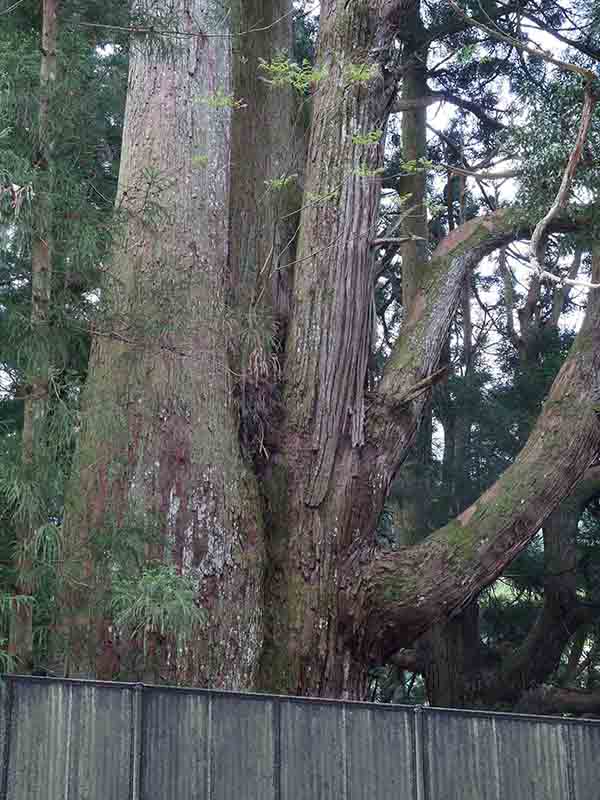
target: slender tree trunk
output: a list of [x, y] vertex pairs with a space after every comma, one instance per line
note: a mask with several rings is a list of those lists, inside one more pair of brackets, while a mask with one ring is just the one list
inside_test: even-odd
[[[408, 24], [403, 33], [402, 82], [401, 98], [406, 107], [402, 114], [402, 161], [417, 164], [427, 157], [426, 105], [418, 102], [428, 95], [428, 47], [425, 41], [425, 31], [421, 17], [420, 1], [407, 19]], [[428, 261], [428, 225], [426, 204], [426, 172], [422, 169], [409, 170], [400, 178], [400, 195], [409, 197], [406, 202], [407, 214], [402, 223], [402, 235], [412, 239], [402, 245], [402, 298], [403, 314], [406, 319], [411, 316], [418, 289], [418, 272]], [[427, 469], [431, 460], [432, 409], [430, 404], [424, 411], [422, 424], [414, 447], [396, 481], [396, 491], [401, 497], [399, 541], [406, 545], [413, 544], [422, 539], [427, 531], [426, 508], [428, 492]]]
[[282, 339], [290, 309], [296, 231], [298, 227], [304, 164], [304, 117], [309, 103], [302, 103], [290, 86], [277, 87], [271, 84], [262, 65], [282, 57], [293, 59], [292, 0], [239, 0], [233, 7], [233, 29], [253, 32], [237, 39], [234, 55], [234, 93], [243, 105], [233, 115], [231, 150], [232, 167], [231, 174], [230, 255], [232, 293], [246, 313], [255, 312], [266, 331]]
[[[33, 337], [43, 337], [50, 310], [52, 271], [52, 200], [51, 196], [52, 154], [52, 136], [51, 105], [56, 79], [59, 0], [42, 0], [42, 27], [39, 106], [38, 111], [38, 141], [33, 165], [39, 177], [36, 187], [37, 200], [34, 207], [34, 226], [31, 261], [31, 328]], [[33, 596], [31, 549], [36, 526], [44, 521], [29, 515], [17, 523], [18, 551], [17, 568], [18, 572], [17, 595], [11, 615], [9, 653], [16, 659], [19, 672], [30, 672], [33, 666], [33, 608], [30, 602], [21, 602], [20, 598]], [[36, 449], [41, 446], [37, 438], [45, 415], [48, 390], [48, 360], [43, 354], [42, 363], [34, 364], [24, 403], [24, 415], [21, 454], [24, 480], [32, 483], [36, 481], [35, 471]]]
[[[417, 164], [427, 157], [427, 105], [417, 102], [429, 94], [427, 79], [428, 46], [426, 42], [426, 32], [422, 22], [419, 0], [413, 13], [407, 15], [408, 29], [404, 29], [402, 88], [401, 100], [408, 106], [402, 114], [402, 161]], [[409, 211], [401, 226], [403, 235], [415, 238], [402, 245], [402, 286], [403, 306], [407, 315], [415, 299], [418, 287], [418, 271], [427, 260], [428, 224], [425, 204], [426, 192], [426, 173], [421, 169], [407, 171], [400, 181], [400, 191], [402, 195], [409, 195], [406, 204]]]
[[471, 465], [469, 457], [469, 449], [471, 437], [472, 415], [473, 407], [469, 396], [472, 384], [473, 355], [470, 275], [468, 275], [462, 287], [461, 304], [463, 336], [463, 349], [461, 358], [463, 371], [463, 385], [464, 397], [460, 398], [456, 408], [455, 419], [454, 437], [453, 492], [451, 512], [454, 517], [464, 510], [473, 495], [473, 489], [470, 478], [471, 472]]
[[133, 43], [117, 205], [124, 217], [122, 234], [114, 253], [108, 288], [109, 306], [104, 324], [109, 330], [94, 339], [79, 448], [65, 524], [67, 570], [63, 614], [65, 670], [68, 674], [93, 674], [99, 655], [94, 620], [105, 611], [105, 574], [122, 556], [128, 537], [143, 532], [149, 559], [171, 560], [179, 571], [193, 578], [207, 622], [195, 630], [182, 671], [188, 681], [212, 686], [241, 688], [253, 686], [262, 642], [263, 531], [256, 481], [240, 457], [227, 358], [226, 298], [228, 246], [229, 151], [231, 125], [231, 64], [229, 19], [218, 2], [177, 0], [171, 5], [179, 28], [191, 34], [155, 48], [140, 39]]

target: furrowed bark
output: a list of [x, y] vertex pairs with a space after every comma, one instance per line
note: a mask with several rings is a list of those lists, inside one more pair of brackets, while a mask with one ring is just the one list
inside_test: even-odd
[[[50, 310], [52, 270], [52, 202], [49, 196], [51, 189], [52, 129], [51, 118], [51, 103], [56, 79], [59, 0], [43, 0], [39, 106], [38, 111], [38, 140], [34, 166], [40, 177], [34, 211], [34, 230], [31, 255], [31, 328], [34, 336], [43, 336], [44, 327], [48, 322]], [[17, 662], [19, 672], [30, 672], [33, 667], [33, 606], [19, 599], [33, 596], [32, 567], [30, 550], [35, 532], [35, 520], [21, 520], [17, 526], [19, 555], [17, 561], [18, 579], [15, 599], [11, 613], [8, 652]], [[37, 434], [45, 416], [48, 391], [48, 362], [36, 366], [34, 375], [30, 377], [24, 408], [21, 457], [25, 480], [34, 481]]]
[[[63, 616], [63, 647], [67, 675], [93, 674], [102, 655], [98, 641], [106, 576], [100, 573], [122, 558], [130, 537], [144, 536], [148, 562], [171, 560], [177, 570], [193, 578], [199, 605], [206, 610], [206, 623], [197, 629], [171, 675], [190, 683], [241, 689], [253, 686], [262, 639], [263, 532], [256, 481], [240, 458], [236, 418], [231, 407], [225, 304], [228, 249], [229, 147], [231, 124], [231, 59], [228, 20], [219, 2], [174, 0], [178, 26], [192, 35], [154, 46], [140, 39], [133, 44], [117, 206], [124, 217], [122, 236], [115, 249], [107, 294], [106, 335], [97, 335], [93, 345], [78, 454], [64, 529], [67, 569]], [[224, 35], [204, 37], [205, 31]]]
[[271, 565], [273, 578], [271, 589], [280, 599], [280, 609], [264, 653], [262, 686], [268, 688], [315, 694], [349, 692], [360, 695], [362, 688], [348, 688], [348, 681], [364, 682], [364, 670], [353, 674], [338, 648], [337, 625], [337, 588], [338, 550], [347, 529], [347, 512], [358, 449], [363, 440], [364, 390], [372, 324], [373, 267], [370, 240], [375, 237], [383, 152], [383, 135], [395, 89], [394, 79], [381, 68], [379, 60], [387, 49], [403, 3], [378, 2], [342, 4], [329, 0], [321, 5], [318, 67], [326, 76], [315, 85], [297, 259], [294, 268], [293, 314], [290, 323], [285, 358], [284, 419], [281, 436], [267, 469], [267, 510], [272, 537], [280, 539], [279, 556]]
[[366, 660], [377, 660], [409, 643], [433, 622], [466, 607], [530, 541], [552, 511], [565, 499], [597, 453], [600, 443], [600, 427], [597, 411], [600, 394], [600, 292], [594, 291], [590, 297], [585, 322], [566, 361], [557, 377], [538, 421], [526, 445], [515, 462], [479, 500], [456, 519], [414, 548], [374, 555], [370, 546], [358, 546], [346, 562], [343, 590], [349, 635]]
[[270, 84], [262, 62], [269, 64], [279, 56], [293, 59], [292, 0], [272, 0], [252, 2], [245, 0], [233, 6], [233, 28], [240, 31], [257, 30], [250, 35], [238, 37], [234, 57], [234, 95], [243, 106], [234, 110], [232, 127], [230, 243], [231, 287], [232, 294], [244, 311], [249, 305], [259, 314], [272, 314], [275, 319], [264, 322], [275, 327], [273, 332], [283, 336], [290, 308], [295, 241], [301, 197], [302, 174], [304, 165], [304, 119], [308, 111], [307, 103], [301, 103], [290, 86], [277, 87]]

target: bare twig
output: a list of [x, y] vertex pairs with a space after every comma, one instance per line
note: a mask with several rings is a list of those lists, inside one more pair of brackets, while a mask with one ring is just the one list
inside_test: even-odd
[[17, 1], [7, 8], [1, 11], [0, 10], [0, 15], [5, 15], [11, 12], [21, 5], [26, 1], [24, 0], [15, 0]]
[[245, 36], [255, 33], [268, 31], [294, 13], [295, 9], [292, 9], [268, 25], [254, 27], [244, 31], [229, 33], [215, 33], [199, 31], [186, 31], [179, 29], [160, 29], [153, 26], [146, 27], [122, 26], [81, 21], [77, 23], [80, 27], [89, 27], [93, 28], [117, 30], [134, 34], [156, 35], [180, 37], [198, 37], [202, 39], [209, 38], [233, 38]]
[[576, 74], [585, 79], [585, 94], [578, 134], [563, 175], [560, 187], [552, 205], [541, 221], [536, 225], [529, 246], [529, 258], [530, 264], [527, 268], [540, 280], [544, 279], [559, 285], [579, 286], [587, 288], [600, 288], [600, 284], [594, 284], [572, 278], [564, 278], [545, 271], [542, 264], [542, 256], [546, 234], [550, 224], [567, 205], [574, 176], [580, 162], [583, 150], [591, 125], [593, 112], [598, 99], [594, 91], [596, 76], [593, 71], [556, 58], [552, 54], [538, 46], [534, 46], [529, 42], [523, 42], [492, 28], [469, 16], [460, 8], [455, 0], [447, 0], [457, 13], [471, 25], [483, 31], [492, 37], [510, 44], [520, 51], [540, 58], [562, 69]]
[[453, 165], [443, 163], [438, 165], [451, 173], [468, 177], [472, 177], [482, 181], [489, 180], [504, 180], [521, 176], [523, 171], [519, 169], [511, 169], [500, 172], [474, 171], [463, 168]]
[[580, 282], [574, 282], [574, 279], [563, 279], [544, 270], [539, 258], [543, 247], [543, 243], [549, 225], [567, 205], [574, 176], [580, 161], [583, 149], [591, 124], [593, 111], [597, 101], [592, 82], [588, 81], [585, 88], [585, 97], [579, 129], [575, 144], [564, 172], [560, 187], [553, 203], [545, 216], [537, 225], [531, 239], [529, 249], [530, 262], [534, 270], [542, 277], [557, 283], [567, 283], [571, 285], [592, 285]]
[[537, 45], [517, 39], [504, 33], [498, 29], [492, 28], [478, 20], [472, 17], [468, 16], [455, 0], [447, 0], [454, 10], [470, 25], [477, 28], [494, 38], [509, 44], [521, 51], [542, 59], [564, 70], [572, 72], [581, 76], [590, 81], [595, 80], [595, 74], [590, 70], [571, 63], [556, 58], [549, 52]]

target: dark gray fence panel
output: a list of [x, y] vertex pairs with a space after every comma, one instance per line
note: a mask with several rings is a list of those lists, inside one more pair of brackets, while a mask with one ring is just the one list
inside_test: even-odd
[[6, 800], [58, 800], [66, 797], [89, 800], [123, 800], [130, 797], [132, 756], [132, 714], [131, 693], [116, 687], [103, 687], [82, 684], [13, 682], [12, 687], [12, 703]]
[[569, 757], [566, 725], [556, 721], [538, 721], [528, 718], [521, 718], [496, 716], [494, 720], [497, 738], [502, 797], [512, 800], [557, 800], [561, 798], [570, 798], [569, 779]]
[[348, 800], [419, 800], [416, 788], [414, 711], [403, 709], [381, 709], [348, 704], [346, 714], [346, 726], [348, 773]]
[[191, 694], [169, 690], [147, 689], [143, 691], [142, 712], [142, 741], [141, 764], [142, 787], [141, 796], [144, 800], [207, 800], [209, 788], [209, 696], [205, 694]]
[[568, 730], [574, 789], [575, 800], [597, 800], [600, 796], [600, 724], [576, 724], [570, 724]]
[[321, 704], [317, 702], [301, 702], [283, 700], [280, 707], [281, 721], [281, 800], [348, 800], [346, 744], [345, 740], [346, 708], [343, 704]]
[[274, 800], [276, 789], [275, 701], [267, 696], [263, 699], [255, 697], [225, 696], [216, 694], [211, 697], [211, 752], [212, 792], [209, 800], [230, 800], [234, 798], [257, 798], [261, 800]]
[[556, 720], [540, 720], [512, 715], [471, 713], [431, 709], [425, 709], [424, 715], [426, 797], [430, 800], [534, 800], [597, 800], [598, 794], [593, 797], [573, 795], [569, 773], [570, 769], [567, 724]]
[[4, 798], [7, 778], [7, 764], [9, 753], [7, 748], [8, 742], [7, 734], [8, 730], [10, 710], [9, 706], [10, 700], [11, 687], [8, 681], [0, 680], [0, 757], [2, 760], [0, 764], [0, 798]]
[[500, 786], [496, 734], [494, 720], [476, 715], [467, 715], [441, 710], [423, 709], [423, 742], [425, 797], [430, 800], [516, 800], [516, 797], [502, 794]]

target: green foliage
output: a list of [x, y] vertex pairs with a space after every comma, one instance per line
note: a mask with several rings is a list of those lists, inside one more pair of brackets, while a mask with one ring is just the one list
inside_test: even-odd
[[261, 79], [275, 87], [291, 87], [301, 94], [306, 94], [310, 88], [317, 84], [325, 78], [327, 74], [326, 67], [316, 68], [306, 58], [301, 65], [290, 59], [282, 52], [269, 62], [263, 59], [259, 59], [259, 69], [265, 76]]
[[[55, 622], [59, 567], [62, 563], [62, 522], [65, 492], [79, 419], [79, 402], [89, 354], [89, 326], [93, 317], [102, 268], [113, 242], [112, 208], [116, 190], [127, 73], [127, 52], [123, 40], [107, 39], [107, 32], [64, 23], [85, 18], [95, 4], [66, 0], [61, 6], [56, 89], [49, 97], [49, 140], [53, 143], [51, 161], [46, 168], [37, 163], [40, 53], [40, 4], [24, 3], [2, 19], [0, 30], [0, 271], [0, 516], [2, 522], [0, 582], [7, 597], [14, 597], [18, 585], [32, 586], [34, 594], [33, 611], [35, 662], [46, 661], [48, 627]], [[52, 247], [51, 303], [45, 319], [31, 322], [31, 252], [39, 231], [40, 219], [50, 232]], [[40, 386], [39, 412], [33, 430], [35, 444], [32, 458], [25, 464], [20, 456], [23, 407], [32, 386]], [[128, 23], [125, 4], [103, 3], [103, 22]], [[0, 616], [0, 636], [8, 637], [8, 615]]]
[[354, 170], [353, 174], [358, 177], [365, 178], [374, 178], [381, 175], [385, 172], [385, 167], [371, 168], [364, 166], [360, 166]]
[[345, 67], [344, 76], [347, 83], [352, 84], [364, 85], [380, 75], [379, 68], [377, 65], [368, 63], [361, 63], [357, 64], [351, 63]]
[[173, 635], [177, 640], [182, 640], [189, 636], [195, 626], [202, 624], [205, 619], [204, 613], [195, 603], [195, 589], [191, 579], [181, 575], [170, 565], [158, 565], [143, 568], [138, 578], [124, 577], [117, 577], [113, 582], [112, 608], [116, 625], [131, 631], [131, 635], [135, 637], [142, 635], [146, 641], [148, 633], [157, 633], [162, 636]]
[[459, 63], [467, 63], [473, 59], [476, 49], [476, 45], [472, 43], [466, 45], [458, 52], [457, 57]]
[[383, 134], [381, 128], [364, 134], [355, 134], [352, 138], [352, 143], [361, 146], [371, 146], [379, 143]]
[[237, 110], [245, 108], [247, 104], [244, 100], [236, 98], [232, 95], [226, 93], [220, 86], [213, 94], [199, 98], [199, 102], [214, 110], [221, 110], [228, 109]]
[[297, 180], [298, 176], [296, 173], [292, 175], [286, 175], [276, 178], [264, 181], [265, 185], [269, 190], [276, 191], [281, 191], [289, 187]]

